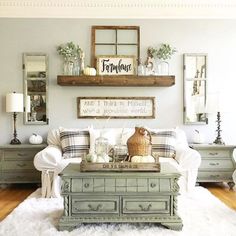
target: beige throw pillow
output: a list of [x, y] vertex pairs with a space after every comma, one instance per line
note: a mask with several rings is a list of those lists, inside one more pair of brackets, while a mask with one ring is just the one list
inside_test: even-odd
[[151, 132], [152, 140], [152, 155], [155, 156], [162, 157], [175, 158], [176, 152], [176, 132], [174, 131], [160, 131], [156, 132]]

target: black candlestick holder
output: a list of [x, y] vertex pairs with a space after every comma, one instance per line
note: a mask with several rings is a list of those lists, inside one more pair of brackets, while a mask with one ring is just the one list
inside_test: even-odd
[[221, 123], [220, 125], [221, 121], [221, 117], [220, 112], [217, 112], [217, 118], [216, 123], [217, 121], [217, 126], [216, 133], [217, 131], [217, 136], [214, 142], [212, 143], [220, 145], [225, 145], [225, 144], [221, 137], [221, 131], [222, 133], [221, 127]]
[[15, 144], [13, 145], [17, 144], [21, 144], [20, 140], [18, 139], [17, 139], [16, 124], [17, 113], [15, 112], [13, 113], [14, 127], [14, 131], [13, 136], [15, 137], [11, 140], [10, 144]]

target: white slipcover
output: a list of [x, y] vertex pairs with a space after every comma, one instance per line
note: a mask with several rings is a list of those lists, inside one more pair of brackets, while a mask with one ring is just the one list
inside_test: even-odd
[[[61, 147], [60, 142], [59, 129], [49, 130], [47, 141], [49, 145], [43, 150], [36, 154], [34, 161], [35, 168], [40, 171], [42, 171], [42, 197], [60, 197], [60, 177], [57, 175], [70, 163], [81, 163], [81, 158], [75, 158], [63, 159]], [[159, 161], [162, 162], [168, 162], [172, 165], [176, 167], [182, 174], [179, 182], [181, 192], [189, 191], [194, 188], [196, 181], [198, 169], [200, 165], [201, 161], [201, 157], [199, 153], [195, 150], [189, 148], [187, 141], [186, 136], [183, 130], [177, 128], [173, 130], [175, 130], [177, 135], [176, 158], [160, 158]], [[108, 138], [113, 145], [119, 142], [126, 143], [127, 139], [131, 136], [134, 131], [134, 129], [109, 128], [102, 131], [104, 136]], [[100, 135], [101, 130], [97, 129], [89, 128], [90, 136], [90, 145], [93, 152], [95, 139]], [[158, 131], [157, 129], [152, 131]]]

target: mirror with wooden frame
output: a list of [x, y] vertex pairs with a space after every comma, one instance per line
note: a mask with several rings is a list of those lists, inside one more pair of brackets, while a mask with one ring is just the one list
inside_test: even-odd
[[129, 55], [135, 56], [138, 60], [140, 57], [140, 30], [139, 26], [92, 26], [91, 53], [91, 66], [96, 67], [96, 56], [101, 55]]
[[24, 93], [24, 124], [48, 124], [48, 90], [48, 55], [44, 53], [23, 53], [23, 71]]
[[207, 91], [207, 54], [193, 53], [189, 54], [183, 54], [184, 66], [183, 76], [184, 78], [184, 124], [207, 124], [207, 116], [205, 112], [206, 99]]

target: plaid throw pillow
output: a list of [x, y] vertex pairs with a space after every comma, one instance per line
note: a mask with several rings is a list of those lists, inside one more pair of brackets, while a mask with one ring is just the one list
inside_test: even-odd
[[85, 154], [88, 154], [89, 150], [90, 137], [89, 136], [89, 131], [63, 131], [61, 132], [60, 133], [60, 138], [62, 149], [63, 157], [66, 158], [77, 158], [79, 157], [83, 158]]
[[169, 157], [174, 158], [176, 153], [175, 146], [176, 148], [176, 132], [172, 131], [160, 131], [158, 132], [151, 132], [152, 140], [152, 153], [154, 156], [165, 157]]

